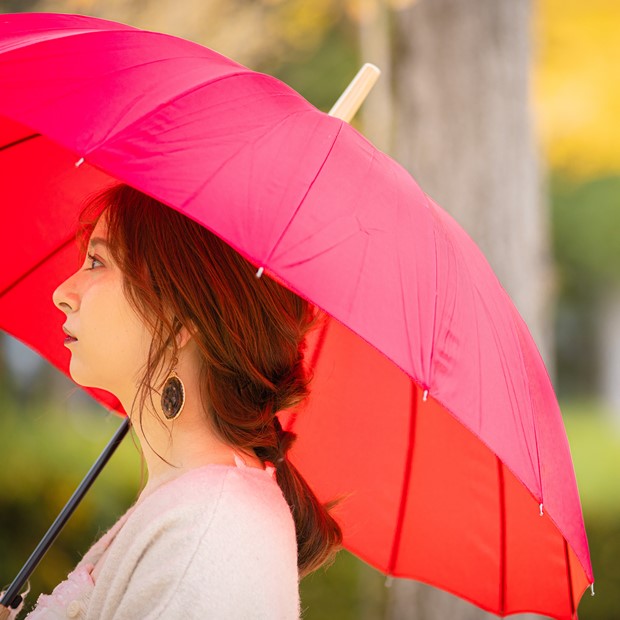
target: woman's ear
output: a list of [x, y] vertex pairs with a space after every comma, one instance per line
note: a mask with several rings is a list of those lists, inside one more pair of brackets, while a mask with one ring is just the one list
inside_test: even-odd
[[176, 336], [175, 335], [176, 340], [178, 349], [183, 348], [194, 336], [197, 331], [195, 324], [191, 320], [188, 328], [179, 322], [175, 320], [176, 328], [175, 326]]

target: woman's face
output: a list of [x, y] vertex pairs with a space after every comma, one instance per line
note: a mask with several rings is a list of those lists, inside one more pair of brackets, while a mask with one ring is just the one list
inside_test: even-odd
[[54, 304], [66, 314], [65, 329], [78, 340], [64, 343], [71, 350], [70, 375], [79, 385], [104, 389], [114, 394], [122, 401], [131, 400], [137, 386], [137, 381], [147, 359], [151, 336], [143, 321], [130, 306], [123, 291], [121, 271], [112, 260], [106, 244], [107, 226], [104, 212], [91, 235], [84, 263], [80, 269], [61, 284], [53, 293]]

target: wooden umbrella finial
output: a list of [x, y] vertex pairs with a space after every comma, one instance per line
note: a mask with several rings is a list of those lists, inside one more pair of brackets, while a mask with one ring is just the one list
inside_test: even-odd
[[374, 65], [370, 63], [365, 63], [351, 82], [330, 110], [329, 115], [344, 120], [348, 124], [355, 115], [380, 76], [381, 71]]

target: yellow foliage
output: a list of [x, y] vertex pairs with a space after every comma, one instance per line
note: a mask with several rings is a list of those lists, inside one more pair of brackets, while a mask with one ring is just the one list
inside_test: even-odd
[[563, 169], [579, 179], [620, 172], [620, 124], [617, 119], [620, 108], [620, 3], [616, 0], [539, 0], [534, 4], [533, 69], [533, 96], [539, 136], [551, 167]]
[[334, 22], [340, 14], [338, 3], [333, 0], [316, 0], [309, 2], [302, 0], [290, 0], [281, 3], [277, 10], [273, 10], [268, 16], [268, 21], [271, 21], [272, 31], [275, 36], [276, 32], [292, 49], [304, 50], [314, 48], [320, 40], [324, 33]]

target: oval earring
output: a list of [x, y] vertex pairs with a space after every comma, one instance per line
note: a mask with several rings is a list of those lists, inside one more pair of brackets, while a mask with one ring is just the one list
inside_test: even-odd
[[185, 390], [183, 382], [178, 376], [176, 372], [176, 365], [179, 359], [175, 358], [173, 362], [173, 368], [164, 384], [161, 397], [161, 406], [165, 417], [169, 420], [174, 420], [179, 416], [183, 408], [185, 400]]

